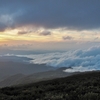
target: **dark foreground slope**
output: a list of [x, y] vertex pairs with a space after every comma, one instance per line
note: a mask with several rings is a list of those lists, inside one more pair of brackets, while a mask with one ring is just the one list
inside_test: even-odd
[[11, 87], [7, 87], [0, 89], [0, 100], [100, 100], [100, 71], [95, 71], [97, 72], [87, 72], [75, 75], [70, 76], [65, 78], [61, 78], [47, 81], [44, 81], [36, 83], [26, 85], [22, 86]]

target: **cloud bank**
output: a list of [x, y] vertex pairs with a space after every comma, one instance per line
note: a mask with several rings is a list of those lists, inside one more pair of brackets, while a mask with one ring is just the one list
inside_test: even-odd
[[82, 71], [80, 72], [85, 71], [100, 70], [100, 46], [96, 46], [85, 50], [78, 50], [74, 51], [62, 52], [48, 53], [42, 54], [30, 55], [26, 55], [26, 57], [34, 59], [30, 61], [31, 63], [38, 64], [44, 64], [44, 63], [51, 66], [56, 67], [70, 67], [73, 69], [67, 69], [64, 71], [69, 72], [80, 71]]
[[8, 1], [0, 0], [0, 19], [2, 19], [2, 21], [0, 21], [0, 29], [1, 31], [6, 29], [7, 28], [13, 28], [20, 27], [24, 26], [31, 25], [34, 27], [54, 28], [65, 27], [68, 29], [74, 29], [79, 30], [90, 29], [99, 28], [100, 26], [100, 0], [15, 0], [10, 0]]

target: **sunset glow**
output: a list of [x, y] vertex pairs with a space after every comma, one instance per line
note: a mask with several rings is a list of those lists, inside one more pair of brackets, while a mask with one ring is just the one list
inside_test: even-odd
[[[67, 0], [69, 1], [64, 0], [62, 1], [58, 1], [58, 6], [55, 1], [49, 0], [44, 3], [40, 1], [25, 1], [23, 6], [23, 1], [19, 1], [19, 0], [15, 2], [11, 0], [12, 4], [9, 2], [7, 2], [7, 7], [2, 5], [6, 3], [5, 2], [1, 2], [0, 22], [0, 42], [1, 48], [3, 47], [8, 48], [15, 47], [11, 49], [20, 49], [24, 48], [25, 51], [25, 46], [31, 50], [38, 49], [42, 49], [46, 50], [48, 46], [49, 45], [53, 51], [54, 50], [59, 48], [64, 49], [69, 49], [74, 46], [80, 48], [82, 43], [88, 47], [89, 45], [93, 44], [97, 45], [100, 41], [100, 27], [99, 18], [100, 14], [98, 14], [97, 6], [98, 8], [100, 4], [93, 1], [90, 5], [88, 5], [89, 1], [82, 1], [83, 3], [80, 2], [80, 1], [72, 3], [72, 1]], [[37, 48], [37, 45], [41, 47]], [[84, 6], [85, 3], [85, 8]], [[20, 47], [18, 46], [21, 45]], [[31, 49], [30, 47], [31, 44]]]

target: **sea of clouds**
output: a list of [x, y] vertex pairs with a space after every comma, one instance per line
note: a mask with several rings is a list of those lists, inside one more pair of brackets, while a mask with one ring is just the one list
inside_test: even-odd
[[50, 53], [40, 54], [28, 55], [24, 55], [24, 57], [32, 58], [34, 60], [30, 60], [30, 63], [39, 64], [46, 64], [50, 66], [57, 67], [72, 67], [63, 71], [68, 72], [74, 72], [78, 71], [82, 72], [87, 71], [100, 70], [100, 46], [96, 46], [85, 50], [80, 50], [82, 49], [73, 51], [61, 52]]

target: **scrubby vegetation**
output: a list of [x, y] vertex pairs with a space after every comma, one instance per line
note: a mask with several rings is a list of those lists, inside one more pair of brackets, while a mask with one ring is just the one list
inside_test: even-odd
[[0, 89], [0, 100], [100, 100], [100, 72], [98, 71], [96, 72], [88, 72], [75, 75], [70, 76], [65, 78], [56, 79], [47, 81], [44, 81], [36, 83], [25, 85], [23, 86], [7, 87]]

